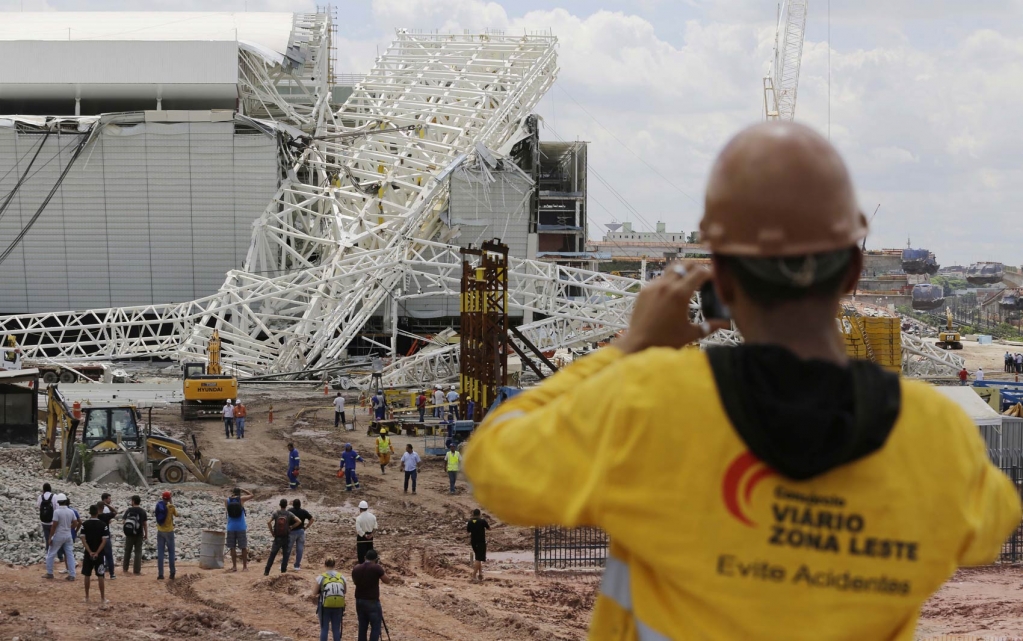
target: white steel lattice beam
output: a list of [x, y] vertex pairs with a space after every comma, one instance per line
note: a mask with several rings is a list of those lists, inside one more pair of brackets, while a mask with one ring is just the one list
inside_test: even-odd
[[808, 0], [784, 0], [780, 6], [773, 60], [770, 72], [764, 79], [765, 114], [768, 120], [790, 121], [794, 118], [808, 6]]

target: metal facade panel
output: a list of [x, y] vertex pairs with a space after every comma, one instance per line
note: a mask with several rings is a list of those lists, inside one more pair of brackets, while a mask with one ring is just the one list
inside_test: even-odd
[[[81, 157], [25, 239], [0, 267], [0, 313], [25, 313], [173, 302], [195, 299], [215, 293], [224, 281], [225, 271], [242, 267], [249, 246], [253, 221], [260, 215], [277, 189], [276, 141], [266, 135], [234, 134], [235, 123], [194, 122], [190, 123], [109, 126]], [[72, 135], [50, 136], [29, 178], [0, 221], [0, 237], [8, 242], [18, 234], [59, 176], [77, 141]], [[42, 136], [0, 127], [0, 195], [12, 189]]]
[[234, 85], [238, 79], [238, 56], [237, 43], [233, 41], [173, 41], [151, 42], [115, 41], [73, 41], [0, 41], [0, 58], [5, 62], [0, 68], [0, 84], [58, 85], [211, 84]]

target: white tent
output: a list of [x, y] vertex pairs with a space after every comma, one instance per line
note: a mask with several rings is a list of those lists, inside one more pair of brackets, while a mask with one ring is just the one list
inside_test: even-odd
[[993, 426], [1000, 427], [1002, 423], [1002, 416], [992, 408], [970, 387], [954, 386], [942, 386], [935, 388], [940, 392], [960, 406], [978, 426]]

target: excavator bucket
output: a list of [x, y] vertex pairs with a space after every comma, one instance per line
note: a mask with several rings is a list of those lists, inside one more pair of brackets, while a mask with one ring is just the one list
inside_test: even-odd
[[206, 478], [207, 476], [206, 482], [213, 485], [223, 486], [229, 483], [230, 479], [222, 473], [221, 462], [217, 459], [212, 459], [207, 463]]

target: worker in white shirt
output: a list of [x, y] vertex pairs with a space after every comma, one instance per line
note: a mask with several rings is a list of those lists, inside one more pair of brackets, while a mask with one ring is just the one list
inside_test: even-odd
[[401, 462], [404, 473], [404, 493], [408, 494], [409, 482], [411, 479], [412, 487], [412, 494], [416, 495], [418, 469], [418, 465], [422, 462], [420, 456], [415, 452], [412, 444], [407, 444], [406, 451], [401, 458]]
[[434, 418], [443, 418], [443, 408], [445, 401], [445, 397], [444, 393], [438, 384], [435, 388], [433, 395], [434, 409]]
[[342, 425], [344, 429], [347, 429], [347, 423], [345, 415], [345, 400], [339, 391], [333, 401], [333, 405], [335, 410], [335, 429]]
[[984, 372], [982, 368], [978, 368], [975, 375], [975, 380], [978, 381], [983, 381], [984, 379]]
[[455, 385], [451, 385], [450, 389], [446, 397], [449, 406], [449, 410], [453, 412], [455, 418], [459, 420], [459, 408], [458, 404], [459, 396]]
[[225, 430], [225, 436], [229, 439], [233, 437], [234, 433], [234, 406], [232, 403], [231, 399], [228, 399], [225, 404], [222, 410]]
[[359, 504], [360, 513], [355, 522], [357, 537], [357, 549], [358, 563], [363, 563], [367, 552], [374, 548], [373, 543], [373, 533], [377, 527], [377, 521], [375, 516], [369, 510], [369, 504], [365, 501], [361, 501]]

